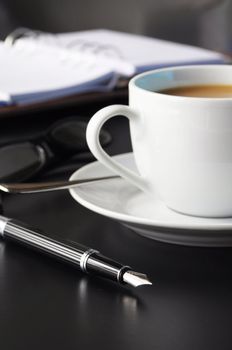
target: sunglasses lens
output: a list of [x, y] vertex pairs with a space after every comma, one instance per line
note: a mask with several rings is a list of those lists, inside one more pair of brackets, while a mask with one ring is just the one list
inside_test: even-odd
[[29, 142], [25, 142], [6, 146], [0, 148], [0, 180], [5, 182], [12, 181], [23, 181], [37, 173], [44, 164], [45, 162], [45, 156], [43, 150], [39, 147]]
[[[77, 120], [69, 120], [56, 125], [52, 129], [49, 134], [49, 139], [59, 148], [74, 153], [86, 151], [88, 150], [88, 146], [86, 140], [86, 133], [87, 123], [83, 121]], [[111, 136], [106, 130], [102, 130], [100, 137], [100, 141], [103, 146], [107, 145], [111, 140]]]
[[[0, 147], [0, 182], [17, 182], [26, 180], [36, 175], [41, 169], [50, 164], [55, 164], [70, 155], [70, 156], [84, 154], [90, 154], [86, 140], [86, 133], [87, 123], [84, 121], [72, 118], [60, 121], [53, 125], [43, 138], [38, 138], [33, 141], [19, 142]], [[103, 146], [107, 145], [111, 140], [111, 135], [103, 129], [100, 136], [100, 141]]]

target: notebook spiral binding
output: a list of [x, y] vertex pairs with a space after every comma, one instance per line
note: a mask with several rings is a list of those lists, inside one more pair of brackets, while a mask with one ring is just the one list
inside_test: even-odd
[[[121, 52], [113, 45], [100, 45], [100, 44], [93, 41], [85, 40], [75, 39], [70, 41], [66, 46], [65, 44], [65, 48], [72, 49], [78, 49], [81, 51], [86, 51], [91, 52], [95, 54], [103, 54], [109, 57], [109, 56], [121, 59], [123, 59], [123, 56]], [[50, 34], [37, 30], [32, 30], [25, 27], [20, 27], [8, 34], [4, 41], [6, 45], [11, 46], [13, 46], [15, 42], [19, 39], [24, 37], [35, 38], [40, 36], [41, 35], [46, 35], [53, 38], [53, 42], [54, 40], [55, 34]]]
[[7, 36], [4, 41], [6, 45], [12, 46], [16, 41], [17, 40], [21, 38], [26, 36], [27, 37], [34, 37], [39, 35], [43, 32], [39, 31], [34, 31], [27, 28], [21, 27], [16, 29], [9, 34]]

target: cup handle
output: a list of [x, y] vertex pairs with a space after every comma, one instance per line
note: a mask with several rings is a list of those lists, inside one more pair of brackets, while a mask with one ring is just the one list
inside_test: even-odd
[[105, 122], [111, 118], [117, 116], [121, 115], [126, 117], [130, 120], [136, 120], [140, 116], [132, 108], [127, 106], [121, 105], [113, 105], [104, 108], [97, 112], [90, 120], [88, 124], [86, 133], [87, 143], [93, 155], [104, 165], [115, 173], [119, 175], [129, 181], [143, 191], [147, 191], [148, 186], [146, 181], [139, 175], [133, 172], [127, 168], [123, 166], [110, 157], [103, 149], [100, 144], [99, 139], [100, 130]]

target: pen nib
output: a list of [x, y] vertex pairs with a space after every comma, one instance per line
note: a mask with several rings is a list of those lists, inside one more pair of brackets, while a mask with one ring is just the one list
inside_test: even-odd
[[144, 274], [129, 270], [130, 271], [126, 271], [123, 276], [123, 281], [128, 284], [132, 286], [137, 287], [143, 285], [152, 285], [152, 284], [148, 279], [146, 275]]

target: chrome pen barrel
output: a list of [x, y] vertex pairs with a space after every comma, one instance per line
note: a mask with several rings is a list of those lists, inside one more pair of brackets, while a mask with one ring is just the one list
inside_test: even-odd
[[15, 220], [9, 220], [5, 225], [4, 230], [2, 233], [3, 238], [14, 241], [23, 245], [45, 253], [63, 261], [65, 261], [76, 266], [81, 269], [80, 264], [83, 253], [89, 249], [84, 246], [80, 245], [72, 247], [62, 242], [58, 242], [52, 238], [45, 236], [40, 230], [29, 228], [31, 227]]
[[53, 257], [57, 259], [73, 265], [84, 272], [105, 277], [123, 284], [122, 274], [130, 268], [123, 265], [102, 255], [97, 251], [75, 243], [69, 245], [65, 242], [59, 241], [59, 242], [47, 236], [40, 231], [20, 222], [2, 217], [0, 217], [0, 234], [6, 239], [16, 242]]

